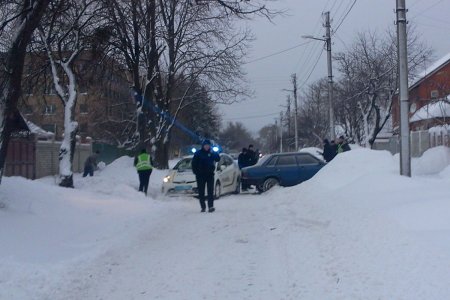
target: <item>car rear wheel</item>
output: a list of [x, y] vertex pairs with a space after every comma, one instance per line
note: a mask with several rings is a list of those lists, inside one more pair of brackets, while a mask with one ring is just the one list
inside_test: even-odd
[[262, 193], [263, 192], [265, 192], [269, 190], [275, 186], [279, 185], [279, 181], [275, 178], [267, 178], [261, 185], [257, 186], [257, 190]]
[[220, 198], [221, 194], [221, 185], [219, 181], [217, 181], [215, 185], [214, 192], [214, 197], [216, 200]]

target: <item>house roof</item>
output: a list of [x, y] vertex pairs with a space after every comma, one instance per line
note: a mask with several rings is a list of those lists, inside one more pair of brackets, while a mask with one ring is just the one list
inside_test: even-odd
[[410, 89], [414, 88], [422, 82], [427, 78], [437, 72], [443, 67], [449, 63], [450, 63], [450, 53], [449, 53], [436, 61], [431, 65], [421, 72], [416, 75], [414, 80], [412, 80], [409, 84]]
[[446, 100], [442, 100], [431, 103], [422, 107], [413, 114], [410, 119], [410, 123], [415, 122], [437, 118], [443, 118], [450, 117], [450, 94]]

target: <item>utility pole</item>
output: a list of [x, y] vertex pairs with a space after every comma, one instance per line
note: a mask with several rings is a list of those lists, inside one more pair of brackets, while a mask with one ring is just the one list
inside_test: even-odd
[[280, 112], [280, 153], [284, 152], [283, 151], [283, 114], [284, 113]]
[[294, 101], [294, 125], [295, 151], [296, 153], [299, 149], [298, 138], [298, 109], [297, 90], [297, 75], [293, 73], [292, 78], [293, 89]]
[[287, 119], [287, 124], [288, 128], [287, 133], [288, 133], [287, 139], [289, 142], [289, 146], [291, 142], [290, 142], [292, 135], [292, 128], [291, 124], [292, 118], [291, 120], [292, 115], [291, 114], [291, 96], [289, 95], [287, 95], [287, 113], [286, 111]]
[[335, 134], [335, 123], [334, 119], [333, 96], [333, 80], [332, 65], [331, 42], [331, 30], [330, 13], [329, 11], [325, 13], [325, 22], [326, 34], [325, 38], [326, 42], [327, 56], [328, 80], [328, 85], [329, 117], [329, 121], [330, 139], [334, 141], [336, 137]]
[[410, 140], [409, 115], [409, 102], [408, 79], [407, 41], [407, 32], [406, 25], [407, 27], [406, 12], [407, 12], [405, 0], [396, 0], [397, 27], [398, 43], [399, 82], [400, 119], [400, 175], [411, 177], [411, 163]]
[[271, 145], [274, 145], [274, 148], [271, 147], [271, 150], [272, 148], [274, 152], [276, 151], [278, 140], [278, 122], [276, 118], [275, 121], [275, 142]]

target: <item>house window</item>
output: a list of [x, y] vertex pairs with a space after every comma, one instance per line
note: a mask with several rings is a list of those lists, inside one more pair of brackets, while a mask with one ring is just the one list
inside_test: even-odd
[[431, 92], [431, 99], [436, 99], [439, 97], [439, 93], [438, 90], [434, 90], [432, 91]]
[[55, 95], [56, 93], [54, 86], [54, 83], [52, 81], [48, 81], [44, 86], [44, 94], [47, 95]]
[[80, 84], [78, 88], [80, 95], [87, 95], [88, 93], [88, 88], [86, 84], [82, 83], [83, 84]]
[[80, 105], [80, 113], [83, 114], [87, 114], [88, 112], [88, 105], [85, 103], [81, 104]]
[[54, 104], [46, 104], [48, 105], [44, 105], [43, 110], [43, 114], [46, 115], [54, 115], [56, 111], [56, 105]]
[[42, 127], [42, 129], [48, 132], [56, 133], [56, 124], [43, 124]]

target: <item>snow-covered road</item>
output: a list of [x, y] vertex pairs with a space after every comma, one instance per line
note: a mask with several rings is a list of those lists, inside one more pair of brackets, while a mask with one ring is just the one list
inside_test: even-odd
[[286, 204], [277, 204], [275, 199], [254, 195], [227, 196], [215, 203], [218, 211], [212, 214], [200, 214], [197, 201], [176, 199], [164, 205], [167, 209], [159, 211], [160, 215], [152, 221], [152, 214], [147, 221], [142, 221], [140, 228], [134, 228], [136, 235], [130, 237], [128, 241], [110, 250], [91, 263], [77, 268], [73, 280], [54, 294], [48, 296], [53, 299], [76, 299], [300, 299], [306, 297], [312, 299], [322, 294], [324, 286], [332, 287], [339, 284], [338, 279], [327, 268], [327, 252], [321, 242], [330, 224], [328, 220], [311, 219], [310, 211], [306, 204], [302, 211], [295, 212]]
[[[386, 152], [358, 150], [337, 158], [312, 180], [294, 188], [277, 188], [263, 195], [244, 194], [224, 197], [217, 201], [215, 213], [200, 213], [197, 201], [191, 198], [165, 198], [159, 195], [160, 183], [164, 172], [156, 172], [152, 178], [151, 197], [146, 198], [136, 192], [136, 175], [129, 159], [121, 159], [93, 178], [77, 179], [77, 190], [65, 190], [52, 185], [46, 180], [31, 182], [16, 178], [6, 178], [0, 201], [4, 207], [0, 211], [0, 240], [7, 243], [0, 250], [0, 299], [263, 299], [448, 299], [450, 295], [450, 211], [450, 166], [442, 172], [430, 169], [431, 162], [426, 163], [428, 176], [409, 179], [397, 176], [397, 160]], [[449, 149], [441, 149], [427, 157], [450, 157]], [[442, 170], [446, 165], [434, 163]]]

